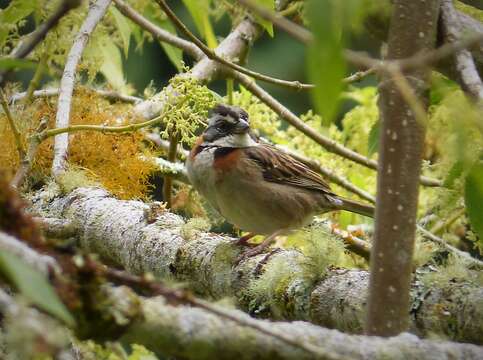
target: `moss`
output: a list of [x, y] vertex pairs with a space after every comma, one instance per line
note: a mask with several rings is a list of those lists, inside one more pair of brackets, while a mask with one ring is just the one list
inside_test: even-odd
[[79, 187], [86, 187], [99, 185], [95, 180], [90, 177], [87, 171], [82, 169], [75, 166], [69, 166], [69, 168], [62, 174], [58, 178], [58, 182], [61, 188], [62, 192], [67, 194]]
[[428, 263], [432, 259], [439, 247], [433, 242], [426, 241], [419, 236], [416, 240], [413, 259], [413, 266], [417, 268], [422, 266]]
[[465, 4], [463, 2], [459, 1], [455, 1], [455, 5], [456, 9], [476, 19], [481, 22], [483, 22], [483, 10], [481, 10], [476, 7]]
[[315, 224], [309, 228], [300, 231], [295, 243], [300, 244], [300, 248], [305, 256], [301, 258], [300, 264], [302, 269], [302, 278], [310, 284], [314, 284], [323, 278], [330, 266], [349, 268], [355, 267], [353, 259], [347, 252], [344, 244], [342, 240], [329, 233], [321, 226]]
[[251, 282], [247, 290], [248, 294], [247, 294], [252, 300], [250, 304], [252, 308], [255, 306], [262, 310], [267, 307], [270, 308], [271, 313], [276, 316], [280, 316], [285, 306], [284, 295], [288, 287], [297, 275], [293, 268], [287, 264], [286, 258], [282, 256], [277, 256], [270, 261], [265, 267], [264, 273], [258, 278]]
[[[70, 134], [69, 157], [69, 165], [76, 169], [82, 169], [88, 176], [83, 177], [68, 175], [67, 188], [83, 182], [88, 182], [87, 178], [94, 180], [120, 199], [130, 199], [135, 198], [148, 199], [150, 186], [148, 180], [150, 175], [156, 170], [156, 166], [148, 159], [156, 155], [155, 149], [143, 143], [144, 139], [142, 133], [106, 134], [101, 132], [84, 131]], [[120, 126], [127, 122], [135, 122], [139, 120], [131, 114], [128, 107], [123, 104], [112, 104], [95, 93], [81, 87], [74, 92], [71, 115], [71, 126], [80, 124]], [[56, 98], [37, 99], [31, 104], [27, 106], [20, 105], [12, 106], [11, 110], [26, 144], [30, 135], [34, 133], [41, 119], [47, 118], [49, 128], [54, 127], [56, 108]], [[12, 135], [4, 116], [0, 115], [0, 167], [12, 175], [19, 165], [19, 161]], [[50, 175], [50, 171], [53, 155], [53, 139], [49, 138], [40, 145], [34, 161], [30, 177], [31, 183], [44, 182]]]
[[181, 231], [180, 232], [182, 237], [186, 240], [191, 240], [194, 236], [200, 232], [204, 232], [208, 231], [211, 227], [211, 224], [204, 218], [192, 218], [181, 227]]
[[483, 286], [483, 275], [481, 271], [470, 270], [464, 259], [458, 256], [450, 254], [444, 264], [434, 267], [434, 271], [429, 272], [422, 274], [420, 278], [423, 284], [428, 288], [443, 288], [451, 282], [473, 282], [479, 286]]

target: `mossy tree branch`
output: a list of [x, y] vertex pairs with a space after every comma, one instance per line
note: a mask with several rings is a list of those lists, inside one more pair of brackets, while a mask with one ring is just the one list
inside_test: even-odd
[[[303, 264], [309, 260], [296, 250], [281, 250], [259, 255], [232, 268], [236, 258], [243, 249], [233, 245], [235, 239], [198, 230], [186, 230], [189, 226], [178, 216], [166, 211], [159, 213], [154, 222], [150, 221], [151, 205], [136, 201], [122, 201], [114, 199], [102, 189], [82, 188], [63, 196], [49, 190], [38, 193], [31, 198], [33, 205], [32, 210], [41, 216], [63, 218], [81, 225], [78, 235], [82, 247], [133, 273], [150, 272], [157, 276], [173, 276], [179, 280], [188, 282], [196, 293], [215, 298], [234, 296], [241, 307], [247, 310], [276, 318], [308, 320], [314, 323], [351, 332], [361, 332], [364, 319], [369, 275], [367, 271], [355, 270], [325, 269], [325, 275], [314, 280], [306, 276]], [[483, 336], [483, 314], [483, 289], [472, 283], [448, 283], [442, 288], [428, 288], [416, 277], [412, 285], [411, 332], [421, 335], [432, 333], [445, 334], [449, 339], [480, 343]], [[277, 264], [282, 264], [289, 274], [268, 285], [261, 298], [250, 290], [260, 276], [269, 276], [280, 269]]]

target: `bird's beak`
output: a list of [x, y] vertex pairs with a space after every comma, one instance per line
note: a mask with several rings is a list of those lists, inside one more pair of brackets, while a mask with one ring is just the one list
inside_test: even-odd
[[248, 122], [242, 119], [240, 119], [236, 126], [234, 130], [235, 133], [239, 134], [243, 134], [247, 133], [250, 129], [249, 124]]

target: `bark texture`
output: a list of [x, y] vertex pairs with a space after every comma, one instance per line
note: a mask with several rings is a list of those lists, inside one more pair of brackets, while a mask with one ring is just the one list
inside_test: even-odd
[[[242, 308], [252, 313], [279, 319], [303, 320], [349, 332], [360, 333], [365, 316], [366, 292], [368, 285], [368, 271], [328, 269], [321, 279], [316, 281], [308, 279], [303, 264], [307, 259], [297, 250], [281, 250], [259, 255], [234, 267], [234, 262], [241, 249], [231, 244], [235, 238], [194, 230], [179, 216], [166, 211], [158, 211], [157, 204], [147, 204], [137, 201], [121, 201], [110, 196], [105, 190], [93, 188], [80, 188], [67, 195], [60, 195], [53, 189], [41, 191], [32, 195], [32, 211], [44, 217], [64, 218], [77, 225], [80, 244], [85, 249], [99, 254], [108, 262], [121, 266], [133, 273], [151, 272], [158, 276], [174, 276], [177, 280], [186, 281], [198, 294], [217, 299], [232, 295]], [[449, 283], [443, 288], [427, 288], [416, 280], [412, 287], [412, 316], [411, 331], [418, 335], [439, 334], [454, 340], [482, 343], [483, 334], [483, 289], [471, 283]], [[263, 276], [275, 278], [268, 282], [263, 294], [255, 294], [249, 289]], [[289, 276], [279, 277], [275, 276], [282, 267]]]
[[[313, 359], [314, 355], [292, 347], [268, 336], [262, 335], [255, 330], [226, 320], [207, 313], [201, 309], [169, 306], [164, 304], [162, 299], [146, 299], [141, 302], [142, 315], [143, 320], [130, 326], [124, 336], [125, 341], [142, 344], [159, 354], [197, 360], [208, 359]], [[326, 329], [304, 322], [287, 323], [258, 320], [274, 331], [283, 333], [295, 339], [313, 344], [343, 359], [432, 359], [436, 360], [453, 359], [480, 359], [483, 354], [483, 348], [472, 345], [422, 340], [411, 334], [405, 333], [389, 339], [384, 338], [348, 335], [335, 330]], [[245, 313], [233, 310], [239, 317], [249, 317]]]
[[[420, 175], [425, 132], [425, 119], [419, 118], [393, 74], [385, 74], [380, 85], [380, 110], [382, 121], [380, 137], [380, 154], [377, 181], [377, 191], [373, 255], [371, 259], [371, 271], [366, 332], [373, 335], [392, 336], [406, 330], [409, 326], [410, 286], [412, 274], [412, 261], [415, 241], [416, 219]], [[432, 51], [436, 42], [436, 27], [439, 11], [439, 0], [417, 1], [403, 1], [394, 1], [388, 41], [388, 59], [402, 59], [410, 57], [421, 51]], [[427, 79], [430, 69], [421, 69], [403, 75], [411, 84], [416, 102], [421, 100], [422, 106], [427, 106]], [[381, 311], [384, 307], [388, 311]]]

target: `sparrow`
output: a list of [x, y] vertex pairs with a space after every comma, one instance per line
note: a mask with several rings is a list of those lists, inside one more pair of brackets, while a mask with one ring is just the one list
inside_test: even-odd
[[250, 131], [249, 117], [246, 111], [236, 106], [218, 104], [209, 112], [207, 126], [192, 148], [186, 162], [188, 177], [193, 187], [229, 222], [250, 234], [239, 239], [239, 244], [248, 245], [247, 240], [256, 234], [267, 236], [260, 245], [244, 253], [244, 257], [250, 257], [260, 253], [274, 241], [277, 236], [309, 224], [315, 215], [337, 210], [345, 210], [373, 218], [374, 207], [336, 195], [320, 175], [289, 155], [266, 143], [259, 143]]

